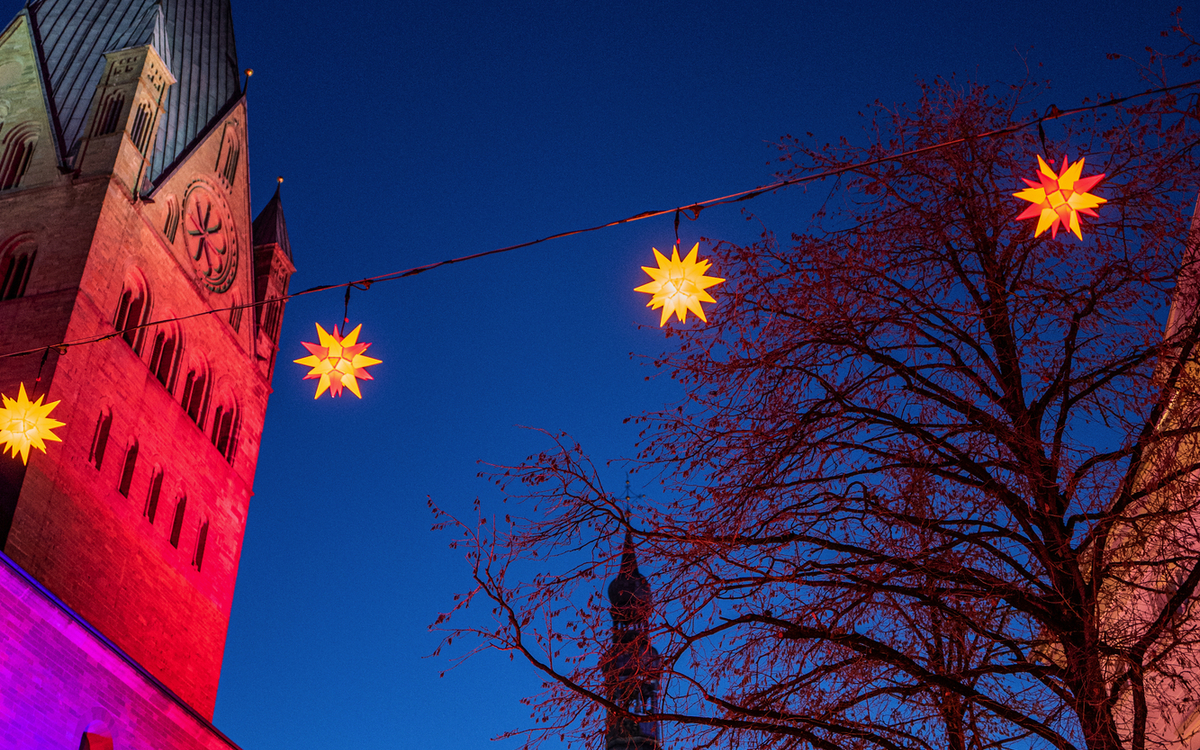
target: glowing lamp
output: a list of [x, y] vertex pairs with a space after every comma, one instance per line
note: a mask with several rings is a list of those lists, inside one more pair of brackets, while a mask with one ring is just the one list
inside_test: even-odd
[[706, 288], [722, 283], [725, 279], [704, 276], [712, 264], [708, 261], [697, 261], [699, 243], [697, 243], [683, 260], [679, 258], [678, 247], [673, 248], [671, 259], [667, 259], [656, 248], [652, 248], [658, 263], [658, 267], [641, 267], [653, 280], [636, 288], [635, 291], [648, 293], [653, 296], [647, 306], [653, 309], [663, 309], [659, 326], [664, 326], [671, 315], [675, 314], [680, 322], [686, 322], [686, 313], [690, 310], [703, 321], [707, 322], [701, 302], [715, 303], [715, 299], [707, 293]]
[[19, 388], [18, 396], [15, 400], [0, 394], [3, 405], [0, 409], [0, 453], [9, 450], [14, 458], [20, 453], [22, 462], [27, 464], [31, 446], [46, 453], [45, 440], [61, 442], [61, 438], [53, 434], [52, 429], [64, 426], [65, 423], [49, 418], [49, 413], [61, 402], [57, 401], [43, 405], [43, 395], [34, 402], [29, 401], [22, 382]]
[[1094, 209], [1107, 200], [1089, 193], [1106, 175], [1081, 177], [1084, 161], [1083, 157], [1069, 166], [1065, 155], [1060, 176], [1039, 156], [1039, 183], [1021, 178], [1030, 187], [1014, 194], [1014, 196], [1033, 203], [1017, 219], [1039, 218], [1034, 237], [1041, 235], [1048, 227], [1055, 239], [1060, 225], [1066, 227], [1080, 239], [1082, 238], [1078, 214], [1098, 216]]
[[361, 394], [358, 383], [359, 379], [370, 380], [374, 379], [365, 368], [382, 362], [363, 354], [371, 343], [358, 343], [357, 339], [362, 327], [360, 323], [349, 335], [342, 337], [336, 327], [332, 333], [327, 332], [317, 323], [319, 344], [301, 342], [312, 355], [293, 361], [311, 368], [303, 379], [320, 378], [314, 398], [318, 398], [328, 390], [333, 397], [340, 396], [344, 386], [361, 399]]

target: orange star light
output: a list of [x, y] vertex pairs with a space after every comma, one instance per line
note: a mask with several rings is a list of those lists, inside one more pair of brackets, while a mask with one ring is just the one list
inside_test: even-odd
[[1069, 166], [1065, 155], [1060, 176], [1038, 155], [1040, 183], [1021, 178], [1030, 187], [1012, 195], [1033, 203], [1017, 219], [1038, 218], [1035, 237], [1049, 228], [1054, 239], [1061, 223], [1082, 240], [1079, 219], [1080, 213], [1095, 217], [1099, 215], [1093, 210], [1107, 200], [1089, 193], [1106, 175], [1080, 177], [1084, 162], [1083, 157]]
[[48, 414], [61, 402], [57, 401], [43, 405], [41, 396], [34, 402], [30, 402], [22, 383], [16, 400], [0, 395], [4, 406], [0, 410], [0, 454], [6, 449], [11, 450], [11, 455], [15, 458], [19, 451], [23, 463], [27, 464], [31, 446], [46, 452], [45, 440], [61, 442], [61, 438], [53, 434], [52, 429], [64, 426], [65, 423], [49, 418]]
[[382, 362], [364, 354], [370, 343], [357, 343], [357, 338], [362, 328], [361, 324], [345, 337], [340, 336], [336, 327], [333, 333], [327, 332], [317, 323], [319, 344], [302, 342], [312, 355], [293, 361], [312, 368], [304, 379], [320, 378], [314, 398], [318, 398], [328, 389], [333, 397], [341, 396], [344, 386], [361, 399], [362, 398], [357, 379], [373, 380], [365, 368]]
[[653, 296], [647, 306], [656, 309], [662, 308], [660, 326], [664, 326], [673, 312], [680, 322], [686, 322], [686, 313], [690, 310], [703, 321], [707, 322], [701, 303], [717, 301], [704, 290], [721, 283], [726, 279], [704, 276], [712, 264], [708, 261], [697, 261], [698, 242], [681, 262], [676, 245], [673, 249], [670, 261], [656, 249], [652, 248], [658, 263], [657, 268], [641, 267], [653, 280], [638, 287], [634, 291], [649, 293]]

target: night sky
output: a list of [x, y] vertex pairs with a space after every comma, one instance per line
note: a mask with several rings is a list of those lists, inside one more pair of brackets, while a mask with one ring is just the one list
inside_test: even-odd
[[[292, 291], [394, 271], [740, 191], [773, 180], [774, 144], [787, 133], [864, 142], [869, 106], [917, 100], [917, 81], [941, 76], [987, 83], [1049, 78], [1053, 86], [1029, 111], [1142, 88], [1129, 61], [1106, 61], [1109, 51], [1138, 56], [1168, 27], [1175, 2], [835, 2], [665, 3], [589, 2], [432, 3], [233, 0], [239, 64], [255, 70], [248, 90], [253, 210], [271, 198], [279, 174], [296, 267]], [[342, 317], [341, 292], [312, 294], [289, 302], [245, 539], [214, 724], [247, 750], [326, 748], [482, 748], [504, 730], [528, 726], [529, 710], [518, 702], [540, 685], [531, 667], [485, 652], [439, 678], [452, 661], [431, 655], [440, 640], [428, 627], [469, 584], [469, 569], [447, 533], [433, 532], [428, 500], [467, 518], [477, 496], [487, 508], [498, 496], [478, 474], [481, 462], [512, 463], [548, 444], [527, 426], [568, 431], [603, 465], [610, 489], [619, 490], [626, 473], [619, 459], [637, 450], [637, 427], [622, 420], [677, 397], [678, 390], [644, 361], [669, 346], [637, 286], [648, 279], [640, 269], [675, 240], [670, 215], [545, 244], [354, 292], [349, 313], [380, 360], [362, 396], [313, 400], [314, 385], [291, 360], [308, 354], [299, 344]], [[802, 230], [832, 185], [820, 183], [709, 211], [679, 228], [686, 247], [703, 238], [751, 242], [765, 227], [783, 236]], [[634, 478], [634, 490], [653, 498], [654, 487]], [[1185, 27], [1200, 33], [1195, 12], [1184, 15]]]

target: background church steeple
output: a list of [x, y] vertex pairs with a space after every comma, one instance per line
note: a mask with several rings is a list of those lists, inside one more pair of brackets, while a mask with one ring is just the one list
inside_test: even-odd
[[608, 712], [605, 743], [606, 750], [659, 750], [661, 745], [658, 721], [638, 720], [637, 715], [657, 714], [660, 708], [659, 681], [661, 661], [658, 653], [649, 641], [649, 620], [653, 610], [653, 594], [648, 581], [639, 569], [631, 531], [626, 530], [622, 550], [619, 573], [608, 587], [612, 625], [612, 643], [601, 658], [608, 698], [623, 710]]

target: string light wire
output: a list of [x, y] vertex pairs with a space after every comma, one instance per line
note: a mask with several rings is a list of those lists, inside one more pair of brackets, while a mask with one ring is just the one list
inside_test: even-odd
[[746, 190], [677, 207], [645, 211], [623, 218], [589, 227], [570, 230], [515, 244], [343, 283], [319, 285], [283, 296], [251, 303], [211, 309], [196, 313], [157, 320], [101, 335], [24, 350], [0, 354], [0, 360], [57, 350], [61, 356], [70, 347], [100, 342], [126, 333], [167, 323], [261, 306], [323, 291], [347, 288], [346, 308], [351, 287], [366, 290], [376, 283], [412, 277], [442, 267], [505, 253], [555, 240], [597, 231], [669, 214], [675, 214], [676, 235], [680, 212], [691, 212], [693, 220], [698, 219], [701, 209], [750, 200], [788, 187], [837, 176], [876, 165], [936, 151], [964, 143], [1006, 136], [1036, 126], [1044, 145], [1044, 122], [1113, 106], [1135, 99], [1200, 85], [1199, 80], [1153, 89], [1066, 110], [1050, 105], [1042, 116], [991, 131], [957, 138], [836, 168], [784, 179]]

